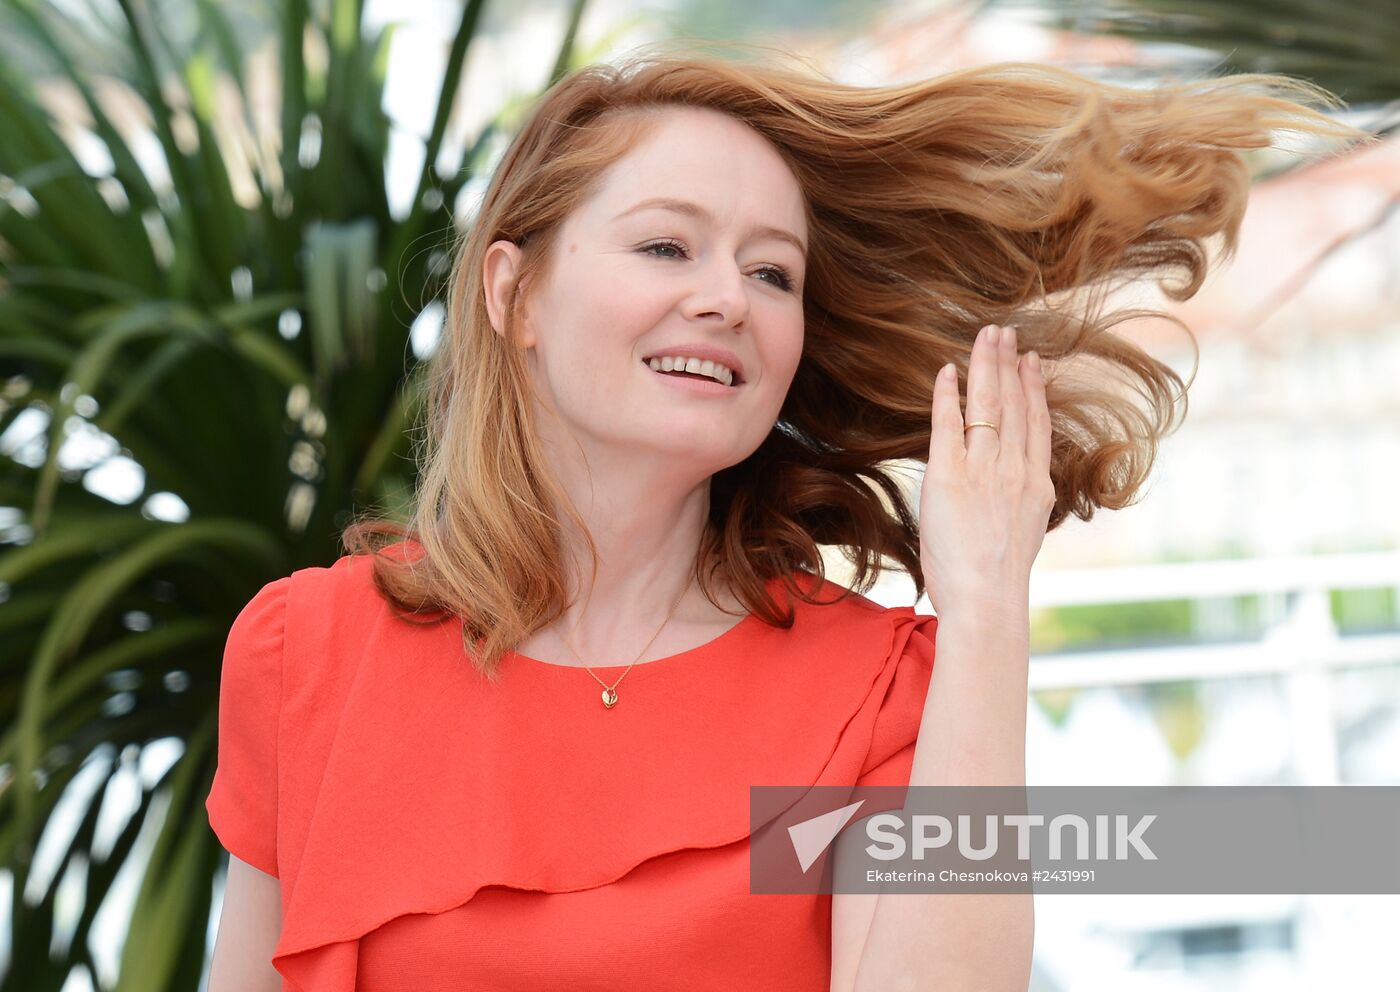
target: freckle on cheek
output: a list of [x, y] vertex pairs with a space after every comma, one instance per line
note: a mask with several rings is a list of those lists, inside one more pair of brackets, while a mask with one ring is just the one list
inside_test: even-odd
[[569, 246], [570, 253], [575, 253], [577, 250], [577, 244], [575, 243]]

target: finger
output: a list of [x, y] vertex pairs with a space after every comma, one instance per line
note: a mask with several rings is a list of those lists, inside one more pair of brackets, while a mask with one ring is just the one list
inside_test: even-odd
[[966, 456], [963, 435], [963, 419], [959, 399], [957, 368], [955, 364], [949, 363], [940, 372], [935, 381], [933, 392], [930, 448], [928, 463], [941, 468], [947, 468], [961, 462]]
[[1001, 333], [1001, 339], [998, 351], [998, 367], [1002, 421], [1000, 425], [1000, 445], [999, 458], [1009, 458], [1018, 460], [1024, 468], [1026, 433], [1026, 402], [1019, 372], [1017, 338], [1014, 327], [1003, 327]]
[[[1000, 390], [996, 364], [997, 348], [996, 325], [988, 325], [980, 331], [974, 345], [968, 371], [966, 425], [981, 421], [1001, 426]], [[986, 427], [976, 426], [965, 431], [965, 446], [968, 460], [985, 459], [995, 460], [999, 447], [998, 432]]]
[[1028, 353], [1023, 372], [1027, 402], [1027, 440], [1026, 453], [1028, 468], [1033, 475], [1044, 477], [1050, 473], [1052, 429], [1045, 384], [1038, 353], [1033, 351]]

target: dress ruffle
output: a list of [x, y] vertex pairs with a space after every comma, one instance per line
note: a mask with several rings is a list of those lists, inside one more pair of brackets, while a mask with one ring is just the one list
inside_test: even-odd
[[[485, 683], [461, 654], [461, 621], [416, 627], [395, 619], [386, 606], [373, 607], [368, 558], [342, 558], [331, 567], [300, 570], [286, 582], [286, 617], [278, 760], [277, 865], [282, 883], [283, 927], [272, 961], [294, 992], [354, 992], [360, 937], [403, 915], [442, 913], [467, 904], [485, 886], [564, 894], [611, 884], [658, 855], [741, 842], [766, 821], [751, 823], [749, 785], [905, 785], [932, 667], [935, 620], [905, 607], [886, 609], [856, 595], [829, 607], [795, 602], [795, 626], [784, 632], [750, 618], [706, 646], [633, 668], [619, 687], [620, 705], [605, 712], [588, 673], [508, 654], [500, 685]], [[221, 839], [239, 837], [231, 810], [209, 807]], [[831, 600], [840, 588], [826, 582], [819, 598]], [[621, 669], [595, 668], [610, 685]]]

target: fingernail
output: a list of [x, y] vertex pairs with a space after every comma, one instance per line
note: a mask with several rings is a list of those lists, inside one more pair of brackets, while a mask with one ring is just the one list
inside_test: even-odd
[[1034, 351], [1028, 352], [1028, 357], [1031, 367], [1037, 374], [1041, 374], [1041, 369], [1039, 355]]

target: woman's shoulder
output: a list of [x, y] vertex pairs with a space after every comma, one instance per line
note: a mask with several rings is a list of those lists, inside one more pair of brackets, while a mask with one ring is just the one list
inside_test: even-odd
[[[293, 606], [308, 615], [307, 620], [321, 618], [331, 622], [342, 622], [348, 618], [366, 618], [373, 615], [379, 607], [387, 607], [388, 603], [374, 582], [374, 554], [363, 553], [342, 555], [328, 565], [307, 566], [294, 571], [281, 582], [285, 583], [285, 594], [290, 597]], [[385, 558], [404, 559], [414, 546], [409, 542], [400, 542], [381, 549], [379, 553]]]
[[912, 605], [886, 605], [829, 577], [799, 571], [794, 573], [799, 587], [807, 591], [807, 600], [793, 599], [794, 608], [809, 632], [818, 632], [835, 627], [854, 627], [872, 629], [897, 629], [910, 625], [935, 620], [932, 616], [918, 614]]
[[[393, 622], [396, 611], [374, 582], [372, 555], [347, 553], [327, 565], [305, 566], [265, 585], [253, 601], [261, 606], [256, 615], [277, 618], [277, 632], [281, 639], [289, 686], [304, 682], [319, 691], [327, 680], [338, 681], [351, 679], [357, 660], [395, 651], [403, 646], [386, 643], [426, 628], [421, 625]], [[270, 619], [258, 628], [272, 631]]]

